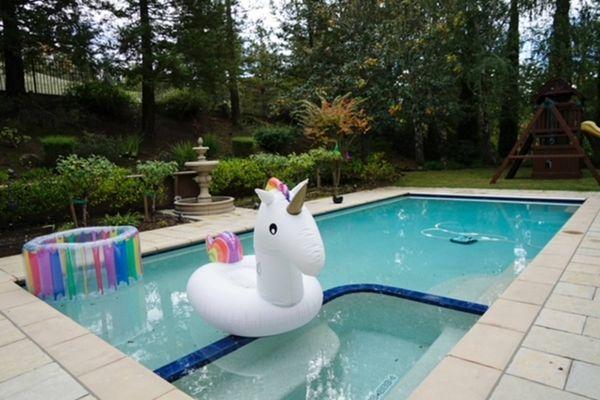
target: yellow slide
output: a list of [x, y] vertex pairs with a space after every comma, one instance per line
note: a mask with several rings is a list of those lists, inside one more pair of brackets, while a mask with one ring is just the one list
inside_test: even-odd
[[600, 129], [596, 124], [595, 122], [591, 121], [585, 121], [581, 123], [580, 127], [581, 131], [582, 131], [590, 135], [596, 136], [596, 137], [600, 138]]

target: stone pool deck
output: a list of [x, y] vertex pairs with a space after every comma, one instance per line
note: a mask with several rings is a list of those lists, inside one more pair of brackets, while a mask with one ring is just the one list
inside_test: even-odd
[[[490, 399], [494, 400], [513, 399], [600, 399], [600, 192], [578, 192], [408, 188], [389, 187], [345, 195], [344, 204], [334, 205], [329, 198], [308, 201], [307, 205], [312, 212], [317, 214], [411, 193], [500, 196], [532, 198], [586, 198], [585, 202], [556, 236], [493, 304], [491, 308], [442, 361], [412, 395], [410, 399]], [[17, 285], [24, 277], [21, 256], [0, 258], [0, 399], [156, 399], [190, 399], [187, 395]], [[240, 232], [252, 229], [256, 211], [238, 208], [231, 214], [206, 217], [201, 221], [141, 233], [142, 251], [145, 255], [198, 242], [208, 234], [226, 230]]]

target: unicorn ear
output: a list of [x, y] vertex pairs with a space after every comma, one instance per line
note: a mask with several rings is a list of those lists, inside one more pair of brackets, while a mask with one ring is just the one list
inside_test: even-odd
[[302, 188], [303, 186], [307, 185], [309, 180], [307, 179], [297, 184], [294, 188], [290, 190], [290, 199], [293, 199], [296, 195]]
[[255, 191], [258, 196], [261, 200], [261, 202], [266, 203], [267, 205], [271, 204], [274, 200], [274, 194], [269, 191], [262, 190], [257, 188]]

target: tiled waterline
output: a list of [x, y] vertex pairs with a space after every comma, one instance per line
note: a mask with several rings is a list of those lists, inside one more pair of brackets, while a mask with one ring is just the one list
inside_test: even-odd
[[[600, 345], [600, 318], [593, 305], [580, 299], [600, 303], [599, 277], [600, 261], [593, 256], [600, 253], [600, 220], [595, 221], [600, 205], [600, 193], [554, 192], [498, 190], [405, 188], [389, 187], [345, 195], [344, 203], [336, 206], [327, 198], [310, 201], [307, 205], [312, 212], [317, 214], [411, 193], [534, 198], [588, 198], [562, 230], [545, 248], [526, 271], [511, 285], [474, 328], [440, 364], [414, 394], [413, 398], [501, 399], [510, 398], [559, 398], [572, 399], [595, 398], [597, 379], [591, 381], [585, 377], [596, 372], [598, 365], [594, 356], [596, 347]], [[0, 360], [17, 360], [0, 369], [0, 397], [58, 399], [98, 398], [103, 399], [190, 399], [181, 392], [139, 364], [37, 298], [28, 294], [11, 281], [24, 278], [20, 256], [0, 258]], [[232, 214], [206, 217], [202, 221], [141, 233], [142, 253], [147, 254], [187, 245], [203, 240], [206, 236], [223, 230], [238, 232], [253, 229], [255, 210], [237, 209]], [[578, 352], [562, 343], [561, 339], [573, 340], [568, 334], [595, 341], [583, 346], [588, 352]], [[535, 347], [540, 338], [537, 328], [557, 332], [550, 335], [550, 349]], [[49, 391], [43, 382], [57, 382], [58, 392]], [[482, 335], [489, 344], [483, 352], [477, 343]], [[38, 334], [45, 329], [52, 333], [48, 337]], [[21, 359], [31, 360], [24, 368]], [[531, 334], [530, 346], [523, 344]], [[559, 364], [562, 370], [548, 368]]]

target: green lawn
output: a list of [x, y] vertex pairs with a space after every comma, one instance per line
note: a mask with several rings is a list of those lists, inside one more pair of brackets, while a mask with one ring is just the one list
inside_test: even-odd
[[424, 171], [406, 172], [402, 178], [398, 181], [398, 186], [427, 187], [468, 188], [522, 189], [541, 190], [597, 191], [600, 190], [600, 187], [591, 175], [588, 170], [583, 170], [583, 178], [579, 179], [565, 180], [535, 180], [531, 178], [531, 169], [526, 168], [522, 168], [514, 179], [509, 180], [502, 178], [494, 185], [488, 184], [495, 171], [493, 168], [478, 168], [476, 169], [470, 169], [435, 171]]

